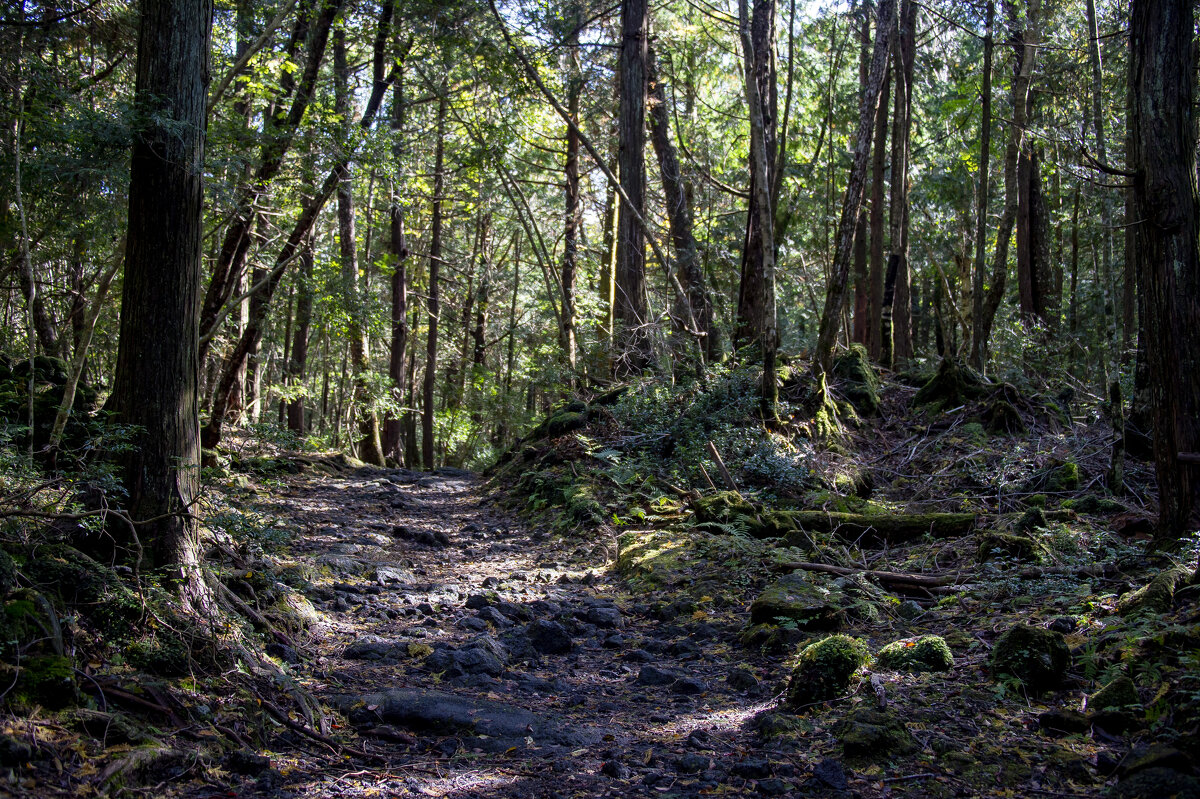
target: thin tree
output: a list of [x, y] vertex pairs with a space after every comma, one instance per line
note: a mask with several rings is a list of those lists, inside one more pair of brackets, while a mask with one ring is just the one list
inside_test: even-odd
[[436, 383], [440, 288], [439, 275], [441, 262], [443, 217], [443, 197], [445, 189], [444, 160], [447, 109], [448, 105], [447, 84], [443, 80], [439, 95], [437, 117], [429, 257], [429, 281], [427, 307], [427, 325], [426, 358], [423, 388], [422, 441], [422, 462], [425, 469], [433, 469], [435, 464], [435, 416], [434, 391]]

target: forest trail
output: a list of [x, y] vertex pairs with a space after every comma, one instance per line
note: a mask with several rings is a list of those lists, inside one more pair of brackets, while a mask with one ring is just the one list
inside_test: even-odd
[[[377, 758], [318, 766], [301, 754], [282, 753], [258, 781], [260, 795], [551, 797], [647, 794], [696, 795], [719, 788], [726, 794], [770, 795], [790, 792], [800, 769], [785, 761], [772, 762], [744, 724], [771, 699], [758, 680], [766, 664], [747, 663], [735, 640], [743, 622], [735, 611], [695, 612], [685, 605], [653, 605], [624, 591], [607, 565], [615, 554], [614, 540], [549, 535], [502, 510], [477, 476], [449, 470], [429, 474], [400, 470], [365, 470], [337, 477], [310, 474], [293, 477], [263, 504], [273, 514], [304, 531], [291, 544], [291, 556], [318, 569], [307, 592], [322, 618], [300, 642], [293, 674], [322, 701], [345, 712], [360, 739], [356, 745]], [[831, 763], [826, 778], [844, 781], [839, 765]]]

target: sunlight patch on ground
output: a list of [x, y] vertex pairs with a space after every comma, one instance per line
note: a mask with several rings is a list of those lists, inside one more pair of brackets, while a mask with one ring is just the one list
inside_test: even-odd
[[512, 784], [516, 779], [513, 775], [493, 770], [478, 769], [456, 773], [447, 772], [444, 776], [432, 776], [414, 777], [410, 771], [402, 768], [391, 772], [367, 770], [345, 774], [330, 781], [311, 784], [302, 789], [301, 795], [313, 797], [346, 796], [387, 798], [417, 796], [453, 798], [458, 797], [477, 797], [499, 791]]
[[773, 697], [771, 700], [746, 707], [732, 707], [720, 710], [709, 708], [703, 708], [694, 713], [680, 716], [663, 725], [651, 729], [651, 734], [670, 736], [686, 735], [696, 730], [704, 730], [708, 732], [729, 733], [740, 731], [753, 717], [773, 707], [776, 703]]

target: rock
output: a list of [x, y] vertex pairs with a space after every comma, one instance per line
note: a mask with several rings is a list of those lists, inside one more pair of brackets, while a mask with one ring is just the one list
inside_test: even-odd
[[1038, 715], [1039, 728], [1044, 732], [1052, 734], [1079, 734], [1086, 733], [1091, 726], [1085, 714], [1069, 709], [1054, 709]]
[[225, 759], [225, 768], [231, 772], [253, 776], [258, 775], [271, 768], [271, 761], [269, 757], [256, 754], [247, 750], [235, 750]]
[[877, 663], [882, 668], [891, 670], [918, 673], [950, 670], [953, 665], [953, 656], [945, 640], [941, 636], [928, 635], [917, 638], [905, 639], [891, 643], [882, 648], [877, 657]]
[[488, 623], [483, 619], [476, 617], [466, 617], [458, 621], [458, 626], [464, 629], [477, 632], [483, 632], [489, 629]]
[[1089, 720], [1093, 729], [1097, 730], [1098, 736], [1102, 733], [1114, 736], [1118, 736], [1143, 726], [1144, 722], [1136, 715], [1128, 711], [1115, 709], [1104, 709], [1089, 714]]
[[1071, 655], [1062, 634], [1052, 631], [1024, 624], [1017, 624], [998, 637], [992, 651], [989, 664], [993, 675], [998, 678], [1006, 676], [1016, 679], [1032, 694], [1039, 695], [1058, 687], [1070, 665]]
[[792, 789], [790, 785], [782, 780], [777, 778], [769, 778], [758, 781], [757, 786], [759, 793], [768, 796], [783, 796], [790, 793]]
[[771, 776], [772, 770], [771, 764], [767, 759], [747, 759], [733, 765], [730, 769], [730, 774], [743, 778], [759, 780]]
[[832, 599], [833, 595], [829, 589], [820, 586], [805, 574], [798, 572], [781, 577], [752, 602], [750, 609], [750, 625], [787, 622], [799, 630], [836, 631], [843, 626], [846, 614], [843, 608]]
[[561, 654], [571, 651], [574, 647], [574, 641], [563, 625], [553, 621], [544, 619], [538, 619], [526, 626], [526, 634], [533, 649], [540, 654]]
[[11, 767], [19, 767], [30, 761], [34, 756], [35, 750], [28, 742], [6, 735], [0, 734], [0, 766]]
[[733, 690], [745, 692], [755, 692], [759, 687], [759, 681], [751, 668], [744, 665], [739, 665], [732, 668], [726, 676], [726, 684]]
[[682, 774], [697, 774], [705, 771], [709, 769], [711, 762], [710, 758], [706, 756], [694, 753], [688, 753], [678, 758], [675, 763], [677, 771]]
[[525, 737], [532, 737], [537, 745], [591, 746], [601, 742], [602, 732], [574, 723], [562, 723], [541, 717], [531, 712], [494, 700], [478, 699], [442, 691], [414, 689], [396, 689], [362, 696], [352, 695], [332, 698], [335, 706], [347, 713], [355, 725], [385, 723], [408, 729], [440, 735], [470, 734], [489, 737], [496, 746], [524, 745]]
[[789, 681], [786, 700], [788, 707], [797, 710], [807, 705], [835, 698], [843, 694], [849, 689], [853, 674], [870, 660], [866, 644], [862, 640], [838, 634], [820, 640], [806, 647], [801, 651]]
[[1061, 616], [1055, 618], [1047, 625], [1047, 629], [1066, 635], [1074, 632], [1078, 627], [1078, 622], [1074, 618], [1067, 616]]
[[375, 636], [365, 636], [348, 645], [343, 652], [343, 657], [350, 660], [373, 661], [395, 661], [407, 654], [408, 641], [383, 639]]
[[295, 664], [300, 662], [300, 656], [296, 649], [288, 645], [273, 642], [266, 645], [265, 650], [266, 654], [276, 658], [284, 663]]
[[449, 546], [451, 542], [447, 534], [438, 530], [413, 529], [405, 525], [395, 525], [391, 531], [394, 538], [434, 548], [444, 548]]
[[1140, 699], [1133, 681], [1127, 676], [1122, 675], [1114, 679], [1088, 698], [1087, 703], [1088, 710], [1119, 709], [1140, 704]]
[[600, 773], [615, 779], [627, 780], [631, 777], [632, 773], [629, 767], [615, 760], [608, 760], [601, 764]]
[[703, 681], [692, 677], [684, 676], [675, 681], [670, 687], [671, 693], [679, 695], [697, 695], [707, 692], [707, 687]]
[[1200, 781], [1191, 776], [1172, 769], [1155, 767], [1140, 771], [1118, 783], [1107, 795], [1116, 799], [1200, 799]]
[[465, 608], [475, 610], [481, 610], [491, 605], [493, 600], [488, 596], [483, 594], [473, 594], [468, 596], [465, 602]]
[[625, 653], [623, 659], [630, 662], [651, 663], [656, 659], [654, 654], [644, 649], [636, 649]]
[[346, 555], [334, 553], [327, 553], [317, 557], [315, 562], [320, 566], [327, 568], [335, 574], [342, 576], [353, 576], [362, 574], [366, 566], [362, 562]]
[[898, 615], [905, 620], [911, 621], [923, 615], [926, 611], [920, 604], [913, 600], [909, 599], [901, 602], [897, 609]]
[[981, 535], [977, 553], [978, 563], [984, 563], [995, 558], [1008, 559], [1021, 563], [1036, 563], [1041, 561], [1046, 554], [1045, 547], [1028, 535], [989, 532]]
[[1140, 746], [1132, 750], [1123, 761], [1118, 771], [1119, 776], [1124, 778], [1142, 770], [1158, 768], [1185, 771], [1191, 768], [1191, 761], [1184, 753], [1173, 747], [1159, 743], [1155, 743], [1148, 746]]
[[412, 582], [414, 578], [413, 574], [409, 570], [394, 566], [377, 566], [375, 569], [375, 579], [381, 586], [390, 583], [399, 583], [406, 584]]
[[611, 606], [599, 606], [589, 608], [585, 617], [588, 622], [594, 624], [599, 627], [610, 629], [615, 629], [623, 626], [623, 616], [618, 608]]
[[843, 765], [835, 759], [827, 758], [816, 764], [813, 768], [813, 777], [815, 781], [822, 783], [825, 787], [840, 791], [847, 791], [849, 786]]
[[846, 758], [878, 760], [892, 755], [909, 753], [919, 748], [903, 722], [891, 712], [867, 707], [857, 707], [835, 726], [835, 733], [842, 746]]
[[477, 614], [477, 618], [500, 629], [502, 629], [513, 626], [514, 622], [494, 607], [486, 607]]
[[654, 666], [647, 665], [641, 668], [635, 682], [636, 685], [656, 687], [654, 686], [668, 686], [673, 684], [682, 676], [676, 673], [658, 668]]
[[451, 678], [467, 675], [479, 675], [498, 676], [504, 672], [504, 665], [500, 658], [483, 646], [472, 646], [461, 649], [436, 649], [425, 661], [426, 667], [435, 673], [440, 672]]

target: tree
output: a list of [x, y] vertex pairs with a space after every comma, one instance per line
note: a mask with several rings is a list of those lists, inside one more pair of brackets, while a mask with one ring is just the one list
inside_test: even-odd
[[645, 214], [645, 132], [646, 78], [648, 12], [646, 0], [623, 0], [621, 7], [621, 36], [619, 74], [620, 92], [619, 153], [618, 157], [620, 185], [632, 211], [619, 213], [617, 223], [617, 258], [615, 278], [615, 318], [620, 327], [616, 371], [618, 375], [637, 374], [651, 363], [651, 340], [648, 328], [645, 265], [645, 241], [640, 216]]
[[210, 3], [193, 0], [141, 0], [135, 97], [138, 133], [134, 138], [130, 177], [128, 229], [115, 386], [110, 406], [120, 420], [139, 429], [124, 462], [129, 515], [136, 527], [122, 537], [143, 566], [169, 567], [180, 581], [186, 599], [194, 605], [207, 601], [200, 570], [201, 552], [193, 507], [199, 483], [198, 354], [198, 307], [203, 227], [203, 166], [208, 53], [212, 11]]
[[1155, 462], [1160, 508], [1158, 542], [1171, 545], [1200, 526], [1200, 330], [1200, 201], [1197, 196], [1196, 157], [1194, 131], [1195, 74], [1191, 43], [1195, 26], [1193, 6], [1188, 0], [1134, 0], [1131, 6], [1130, 52], [1132, 196], [1137, 229], [1135, 258], [1153, 417]]

